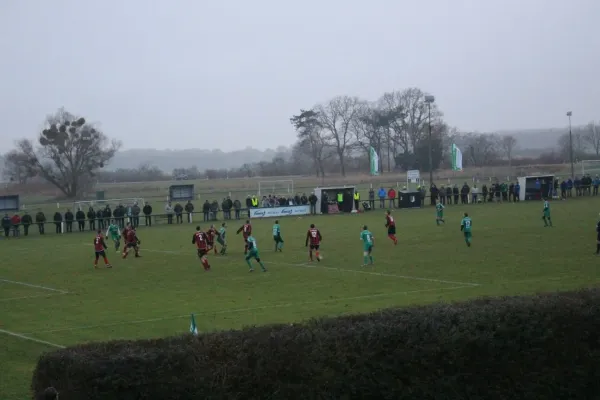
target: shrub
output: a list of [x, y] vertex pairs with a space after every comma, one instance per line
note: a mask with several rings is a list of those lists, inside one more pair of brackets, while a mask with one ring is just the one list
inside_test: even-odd
[[464, 399], [587, 399], [600, 397], [600, 289], [524, 297], [480, 299], [456, 304], [440, 304], [402, 309], [389, 309], [369, 314], [308, 321], [304, 324], [265, 326], [193, 336], [189, 335], [154, 340], [118, 341], [77, 346], [42, 355], [33, 376], [32, 388], [37, 391], [51, 385], [60, 390], [62, 400], [127, 399]]

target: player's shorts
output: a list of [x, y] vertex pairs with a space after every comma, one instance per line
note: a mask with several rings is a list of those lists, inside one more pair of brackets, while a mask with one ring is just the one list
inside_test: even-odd
[[127, 248], [135, 248], [137, 245], [137, 243], [135, 242], [128, 242], [126, 245]]
[[120, 241], [120, 237], [118, 236], [111, 236], [111, 240], [117, 242], [115, 241]]
[[211, 242], [207, 242], [207, 244], [209, 248], [213, 248], [214, 247], [214, 243], [212, 240]]
[[373, 252], [372, 251], [373, 246], [371, 245], [366, 245], [363, 247], [363, 251], [369, 253]]
[[254, 249], [250, 249], [246, 257], [249, 258], [253, 258], [257, 259], [260, 258], [258, 251]]
[[217, 243], [218, 243], [223, 246], [225, 245], [225, 241], [223, 239], [219, 238], [217, 238]]
[[438, 218], [443, 218], [443, 212], [438, 212], [436, 213], [437, 217]]
[[281, 242], [283, 241], [281, 237], [281, 235], [274, 235], [273, 237], [275, 242]]
[[470, 239], [472, 237], [472, 233], [470, 232], [464, 232], [464, 235], [465, 239]]
[[197, 251], [198, 257], [202, 257], [206, 255], [208, 251], [206, 250], [208, 249], [197, 249]]
[[396, 228], [395, 226], [391, 226], [389, 227], [388, 228], [388, 235], [395, 235], [396, 233]]
[[319, 250], [320, 245], [318, 244], [310, 244], [310, 249], [313, 250]]
[[96, 251], [95, 253], [96, 257], [105, 257], [105, 251], [103, 250], [101, 251]]
[[544, 217], [546, 218], [550, 218], [550, 212], [548, 211], [544, 211], [543, 214]]

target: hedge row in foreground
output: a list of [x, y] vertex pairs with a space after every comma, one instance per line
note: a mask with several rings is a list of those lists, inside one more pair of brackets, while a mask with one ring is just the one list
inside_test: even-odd
[[482, 299], [456, 304], [442, 304], [404, 309], [391, 309], [371, 314], [309, 321], [305, 324], [254, 327], [243, 330], [207, 334], [196, 337], [188, 335], [157, 340], [121, 341], [83, 345], [46, 354], [41, 357], [34, 373], [32, 387], [35, 392], [54, 385], [60, 392], [61, 400], [128, 399], [391, 399], [583, 399], [600, 398], [600, 289], [527, 297]]

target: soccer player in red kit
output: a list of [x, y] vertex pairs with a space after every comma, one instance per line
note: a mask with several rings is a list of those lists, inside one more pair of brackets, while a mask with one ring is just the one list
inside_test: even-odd
[[385, 226], [388, 230], [388, 236], [394, 243], [396, 246], [398, 241], [395, 235], [396, 235], [396, 228], [395, 221], [393, 216], [391, 216], [391, 211], [388, 210], [387, 213], [386, 218], [386, 222]]
[[95, 257], [94, 268], [98, 268], [98, 261], [100, 257], [103, 257], [105, 265], [108, 269], [112, 267], [109, 262], [106, 255], [105, 251], [107, 247], [102, 234], [102, 230], [98, 229], [97, 234], [94, 239]]
[[314, 224], [311, 224], [309, 229], [307, 233], [305, 246], [308, 247], [310, 241], [309, 256], [309, 261], [312, 262], [313, 260], [313, 251], [314, 249], [317, 261], [321, 261], [319, 253], [320, 243], [322, 240], [322, 236], [319, 230], [315, 226]]
[[241, 227], [237, 230], [236, 234], [238, 234], [242, 231], [243, 235], [245, 246], [244, 254], [247, 254], [248, 250], [248, 245], [247, 240], [250, 235], [251, 237], [252, 231], [252, 227], [249, 220], [246, 220], [246, 223]]
[[216, 247], [214, 243], [215, 239], [216, 238], [218, 234], [216, 228], [212, 224], [209, 229], [206, 233], [207, 234], [208, 250], [209, 252], [212, 248], [214, 251], [214, 255], [218, 254]]
[[208, 239], [207, 234], [201, 231], [200, 226], [196, 226], [196, 231], [193, 235], [192, 244], [195, 244], [197, 248], [197, 254], [200, 259], [205, 271], [210, 271], [210, 265], [207, 258], [207, 255], [209, 251]]
[[137, 258], [141, 257], [139, 254], [139, 247], [138, 245], [142, 243], [138, 238], [135, 229], [130, 225], [125, 231], [125, 243], [124, 250], [122, 256], [123, 260], [128, 256], [129, 250], [133, 248], [135, 252], [135, 257]]

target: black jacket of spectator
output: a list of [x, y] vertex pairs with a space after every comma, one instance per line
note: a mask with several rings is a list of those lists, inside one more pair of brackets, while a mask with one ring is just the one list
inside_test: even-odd
[[316, 205], [316, 204], [318, 200], [317, 196], [315, 194], [311, 194], [308, 199], [308, 200], [312, 205]]
[[239, 200], [235, 200], [233, 203], [233, 205], [234, 209], [238, 210], [241, 209], [241, 202]]
[[53, 220], [55, 223], [59, 223], [63, 221], [63, 217], [61, 213], [57, 211], [54, 215]]
[[46, 218], [44, 213], [40, 211], [40, 212], [37, 213], [35, 219], [37, 224], [42, 224], [46, 222]]
[[183, 211], [183, 208], [180, 203], [178, 203], [174, 206], [174, 210], [175, 214], [181, 215]]
[[185, 211], [189, 213], [192, 213], [194, 210], [194, 205], [190, 202], [192, 201], [188, 201], [188, 202], [185, 206]]
[[84, 221], [86, 217], [85, 213], [81, 210], [78, 210], [76, 213], [75, 217], [77, 221]]
[[66, 222], [72, 222], [74, 219], [74, 215], [70, 210], [66, 210], [68, 211], [66, 212], [64, 218]]
[[95, 220], [96, 216], [96, 212], [94, 211], [93, 207], [90, 207], [88, 211], [87, 216], [88, 220]]
[[252, 200], [249, 196], [246, 200], [246, 208], [250, 209], [251, 207], [252, 209]]
[[301, 197], [300, 201], [302, 205], [306, 205], [309, 204], [309, 201], [306, 195], [304, 193]]
[[203, 205], [203, 209], [202, 207], [203, 213], [209, 213], [211, 209], [211, 204], [207, 199]]
[[143, 211], [144, 215], [148, 216], [152, 214], [152, 209], [151, 205], [147, 204], [143, 207]]
[[21, 219], [21, 223], [24, 225], [31, 225], [32, 223], [32, 217], [26, 212]]

